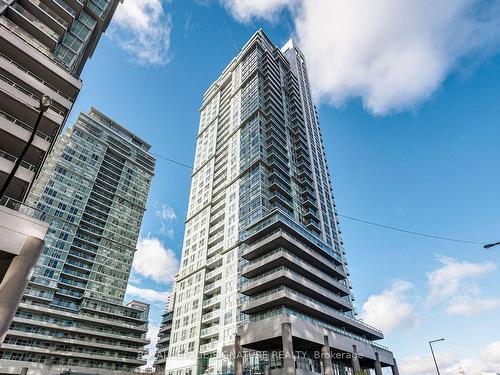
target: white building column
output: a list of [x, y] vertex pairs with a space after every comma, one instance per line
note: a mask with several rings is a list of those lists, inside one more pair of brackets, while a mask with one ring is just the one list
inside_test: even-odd
[[282, 336], [283, 356], [284, 360], [283, 361], [283, 370], [282, 375], [295, 375], [295, 365], [293, 345], [292, 334], [292, 330], [291, 323], [282, 323]]
[[0, 285], [0, 345], [2, 344], [22, 297], [32, 273], [32, 271], [36, 264], [44, 244], [43, 240], [33, 237], [27, 237], [19, 254], [14, 257]]
[[356, 345], [353, 345], [353, 353], [351, 361], [352, 363], [352, 367], [354, 374], [358, 374], [361, 370], [361, 368], [359, 360], [357, 353], [357, 350]]
[[391, 366], [392, 374], [395, 375], [399, 375], [399, 371], [396, 359], [394, 357], [393, 360], [394, 364]]
[[241, 338], [239, 335], [235, 335], [234, 350], [234, 371], [235, 375], [243, 375], [243, 359], [241, 343]]
[[323, 366], [324, 374], [325, 375], [333, 375], [333, 365], [332, 365], [330, 349], [329, 343], [328, 336], [324, 336], [324, 344], [321, 349], [321, 357]]
[[382, 375], [382, 369], [379, 357], [379, 355], [376, 351], [375, 356], [375, 374], [378, 375]]

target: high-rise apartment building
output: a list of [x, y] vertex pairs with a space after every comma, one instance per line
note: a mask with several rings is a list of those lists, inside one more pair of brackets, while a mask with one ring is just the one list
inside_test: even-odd
[[10, 171], [7, 167], [16, 159], [29, 136], [36, 120], [38, 112], [38, 100], [43, 95], [48, 95], [52, 100], [52, 104], [43, 116], [34, 141], [27, 154], [20, 172], [7, 193], [10, 198], [23, 201], [43, 161], [63, 126], [82, 85], [79, 76], [87, 60], [92, 54], [102, 34], [108, 25], [120, 0], [0, 0], [0, 156], [6, 160], [5, 167], [1, 169], [0, 184]]
[[174, 300], [174, 294], [171, 294], [168, 299], [164, 313], [162, 315], [162, 319], [158, 335], [158, 339], [156, 347], [155, 358], [153, 365], [155, 369], [155, 373], [164, 374], [166, 361], [167, 360], [170, 343], [172, 324], [173, 320]]
[[28, 367], [31, 374], [58, 374], [65, 371], [106, 374], [119, 374], [129, 372], [146, 363], [144, 359], [149, 308], [147, 304], [135, 301], [122, 305], [155, 166], [155, 160], [150, 154], [148, 144], [97, 110], [93, 108], [89, 112], [80, 114], [75, 125], [59, 138], [34, 184], [27, 203], [51, 216], [51, 225], [45, 238], [45, 245], [0, 351], [0, 374], [8, 369]]
[[175, 286], [175, 306], [166, 374], [174, 375], [245, 373], [278, 374], [320, 373], [329, 374], [359, 374], [363, 369], [374, 368], [377, 375], [388, 365], [396, 375], [397, 367], [391, 351], [375, 342], [383, 338], [383, 333], [358, 319], [354, 311], [349, 272], [342, 243], [317, 114], [311, 95], [304, 56], [291, 40], [281, 49], [274, 46], [263, 31], [258, 30], [205, 94], [203, 100], [181, 264]]
[[[39, 111], [39, 99], [46, 94], [52, 99], [52, 104], [43, 114], [33, 140], [5, 194], [0, 200], [0, 235], [3, 240], [0, 245], [0, 343], [26, 285], [27, 276], [34, 265], [41, 250], [44, 230], [43, 214], [23, 204], [30, 188], [62, 128], [82, 86], [79, 75], [95, 48], [101, 35], [108, 25], [120, 0], [0, 0], [0, 187], [3, 186], [34, 129]], [[17, 276], [17, 281], [13, 282], [12, 275]], [[9, 305], [1, 304], [8, 299]], [[3, 277], [8, 271], [8, 277]]]

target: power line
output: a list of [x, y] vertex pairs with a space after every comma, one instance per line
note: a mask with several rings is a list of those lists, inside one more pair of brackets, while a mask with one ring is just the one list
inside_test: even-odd
[[[418, 232], [396, 227], [386, 225], [362, 219], [347, 215], [337, 214], [337, 216], [369, 225], [375, 226], [386, 229], [400, 232], [423, 237], [435, 239], [460, 243], [472, 244], [477, 245], [485, 245], [482, 242], [460, 239], [429, 234]], [[186, 164], [178, 161], [158, 154], [152, 153], [154, 156], [190, 169], [192, 170], [192, 166]]]
[[418, 232], [396, 227], [394, 227], [378, 223], [361, 219], [355, 217], [339, 214], [337, 216], [351, 220], [371, 225], [387, 229], [401, 232], [418, 236], [448, 241], [463, 243], [471, 244], [484, 245], [484, 243], [468, 240], [459, 239], [434, 235]]
[[193, 167], [189, 165], [182, 162], [180, 162], [171, 158], [166, 157], [155, 153], [150, 152], [152, 155], [162, 159], [173, 163], [183, 167], [187, 168], [191, 170], [193, 169]]
[[[347, 219], [374, 226], [386, 229], [400, 232], [423, 237], [435, 239], [460, 243], [472, 244], [477, 245], [485, 245], [482, 242], [460, 239], [429, 234], [409, 230], [378, 223], [371, 221], [366, 220], [347, 215], [337, 214], [337, 216]], [[187, 164], [165, 156], [151, 152], [150, 152], [153, 156], [175, 164], [181, 166], [190, 170], [193, 170], [193, 166]], [[68, 125], [70, 126], [74, 125], [76, 121]]]

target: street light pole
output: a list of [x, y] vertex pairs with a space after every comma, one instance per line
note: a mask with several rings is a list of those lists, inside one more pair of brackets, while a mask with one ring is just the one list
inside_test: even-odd
[[51, 97], [44, 95], [40, 98], [39, 105], [38, 110], [39, 110], [37, 118], [29, 139], [25, 145], [20, 155], [17, 159], [11, 171], [3, 185], [0, 191], [0, 199], [2, 199], [4, 195], [15, 175], [27, 152], [33, 141], [40, 123], [41, 119], [43, 115], [48, 109], [52, 103]]
[[495, 246], [499, 246], [500, 244], [500, 242], [495, 242], [497, 243], [493, 243], [487, 244], [483, 246], [485, 249], [489, 249]]
[[439, 341], [443, 341], [446, 339], [442, 338], [440, 339], [429, 341], [429, 344], [430, 348], [433, 358], [437, 372], [438, 375], [440, 375], [440, 373], [437, 361], [433, 350], [432, 343], [439, 342]]

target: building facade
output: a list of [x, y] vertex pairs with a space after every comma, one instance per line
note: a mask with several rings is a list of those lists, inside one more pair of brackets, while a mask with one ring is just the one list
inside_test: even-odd
[[263, 31], [258, 30], [204, 95], [200, 123], [180, 271], [176, 278], [174, 315], [166, 373], [170, 375], [218, 374], [296, 374], [300, 373], [357, 374], [371, 368], [379, 375], [382, 367], [390, 366], [397, 375], [397, 367], [391, 351], [375, 342], [383, 338], [383, 333], [358, 319], [354, 309], [348, 268], [340, 232], [316, 109], [312, 100], [304, 54], [290, 41], [282, 49], [276, 48]]
[[[33, 140], [5, 195], [0, 200], [0, 236], [5, 241], [0, 241], [0, 300], [10, 300], [9, 306], [0, 304], [0, 345], [26, 285], [27, 275], [32, 269], [43, 246], [43, 233], [39, 229], [47, 225], [43, 220], [43, 214], [24, 204], [30, 188], [44, 161], [63, 127], [82, 85], [79, 75], [95, 48], [102, 33], [108, 25], [120, 0], [0, 0], [0, 186], [3, 186], [15, 163], [29, 139], [34, 128], [39, 111], [39, 99], [46, 94], [53, 100], [51, 106], [43, 114]], [[16, 282], [7, 284], [2, 275], [8, 273], [20, 276]], [[21, 234], [10, 226], [13, 222], [25, 232]]]
[[168, 299], [164, 313], [162, 315], [162, 319], [159, 331], [154, 363], [155, 373], [161, 374], [165, 374], [165, 367], [166, 361], [168, 357], [168, 353], [170, 344], [172, 325], [173, 320], [174, 300], [174, 294], [171, 294]]
[[155, 166], [155, 160], [149, 153], [149, 145], [93, 107], [89, 112], [80, 114], [75, 125], [59, 138], [35, 184], [26, 203], [51, 216], [51, 225], [45, 238], [45, 245], [0, 351], [0, 373], [8, 369], [28, 367], [32, 374], [58, 374], [63, 371], [112, 374], [129, 372], [146, 363], [144, 359], [149, 305], [135, 301], [123, 306], [124, 297]]
[[6, 160], [0, 160], [0, 183], [2, 183], [31, 133], [38, 114], [38, 103], [41, 96], [48, 95], [52, 100], [52, 104], [42, 117], [34, 142], [28, 151], [15, 181], [7, 192], [8, 197], [21, 201], [25, 200], [27, 193], [45, 158], [62, 128], [76, 99], [82, 84], [79, 76], [87, 60], [92, 54], [102, 34], [107, 27], [120, 0], [91, 0], [87, 1], [73, 0], [0, 0], [0, 157]]
[[44, 238], [47, 232], [49, 225], [47, 217], [43, 212], [16, 201], [5, 199], [0, 206], [0, 328], [0, 346], [4, 339], [27, 284], [30, 275], [36, 264], [44, 243]]

